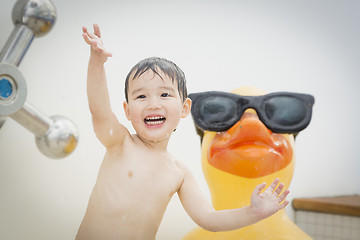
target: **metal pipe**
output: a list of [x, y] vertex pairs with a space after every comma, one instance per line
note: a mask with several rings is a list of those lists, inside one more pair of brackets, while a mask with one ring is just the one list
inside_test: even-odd
[[39, 137], [46, 135], [46, 134], [53, 122], [53, 120], [42, 113], [37, 109], [30, 104], [26, 102], [25, 102], [22, 108], [10, 117], [33, 133], [35, 135]]
[[[9, 37], [0, 54], [0, 62], [5, 63], [9, 63], [18, 66], [26, 53], [32, 42], [35, 36], [32, 30], [25, 25], [17, 24]], [[16, 121], [39, 137], [45, 135], [52, 123], [52, 119], [43, 114], [30, 104], [25, 102], [23, 106], [14, 114], [10, 116]]]
[[14, 65], [19, 66], [20, 63], [32, 42], [34, 38], [35, 35], [32, 30], [27, 27], [27, 26], [19, 24], [17, 24], [13, 30], [7, 41], [4, 46], [0, 54], [0, 62], [5, 63], [9, 63]]

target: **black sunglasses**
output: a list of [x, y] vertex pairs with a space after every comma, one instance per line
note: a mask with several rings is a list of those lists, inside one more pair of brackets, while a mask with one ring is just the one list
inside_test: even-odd
[[213, 91], [188, 94], [192, 102], [192, 107], [191, 112], [196, 126], [202, 130], [221, 132], [229, 129], [237, 122], [238, 122], [246, 109], [251, 108], [255, 110], [260, 120], [264, 123], [267, 128], [276, 133], [288, 133], [295, 134], [307, 127], [310, 122], [312, 113], [312, 107], [314, 103], [314, 98], [312, 95], [288, 92], [276, 92], [259, 96], [243, 96], [231, 93]]

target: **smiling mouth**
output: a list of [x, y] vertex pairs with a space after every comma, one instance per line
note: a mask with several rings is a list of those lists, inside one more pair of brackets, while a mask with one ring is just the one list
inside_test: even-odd
[[154, 126], [163, 124], [166, 120], [166, 118], [162, 116], [154, 116], [150, 117], [146, 117], [144, 120], [145, 124], [149, 126]]

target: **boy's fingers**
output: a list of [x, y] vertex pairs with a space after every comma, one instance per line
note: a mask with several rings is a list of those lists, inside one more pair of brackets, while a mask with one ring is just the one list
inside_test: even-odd
[[90, 45], [94, 51], [95, 50], [98, 54], [102, 54], [107, 56], [108, 57], [112, 57], [112, 54], [104, 49], [102, 45], [101, 40], [102, 39], [98, 40], [97, 39], [101, 38], [101, 35], [99, 26], [97, 24], [93, 24], [94, 29], [94, 33], [88, 32], [87, 28], [86, 27], [82, 27], [83, 33], [82, 35], [86, 43]]
[[283, 189], [284, 185], [283, 183], [279, 183], [281, 184], [276, 188], [274, 192], [276, 195], [277, 196], [280, 194]]
[[279, 182], [279, 178], [276, 178], [271, 185], [270, 185], [268, 189], [272, 191], [273, 192], [274, 191], [276, 187]]
[[93, 38], [93, 39], [98, 37], [93, 33], [89, 32], [88, 31], [86, 27], [83, 27], [83, 34], [89, 35], [88, 36], [89, 38]]
[[286, 207], [289, 203], [289, 201], [285, 200], [287, 201], [285, 201], [280, 205], [280, 209], [282, 209]]
[[97, 37], [101, 38], [101, 35], [99, 25], [95, 24], [93, 24], [94, 32], [94, 33]]
[[255, 190], [254, 191], [255, 194], [258, 195], [259, 195], [261, 191], [265, 188], [266, 184], [265, 182], [261, 184], [256, 186]]
[[286, 198], [289, 193], [289, 192], [288, 188], [286, 191], [285, 189], [285, 192], [278, 197], [279, 201], [280, 202], [281, 202]]
[[97, 39], [98, 38], [94, 33], [88, 32], [87, 31], [88, 36], [93, 39]]
[[87, 44], [92, 45], [92, 42], [89, 37], [87, 33], [83, 33], [82, 35], [84, 39]]

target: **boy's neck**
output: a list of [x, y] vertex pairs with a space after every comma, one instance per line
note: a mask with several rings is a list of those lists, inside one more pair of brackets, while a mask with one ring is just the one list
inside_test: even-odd
[[153, 141], [145, 139], [144, 139], [140, 136], [137, 134], [135, 134], [132, 136], [142, 143], [147, 147], [153, 150], [159, 151], [161, 152], [165, 152], [167, 151], [167, 147], [168, 145], [169, 139], [165, 139], [160, 141]]

